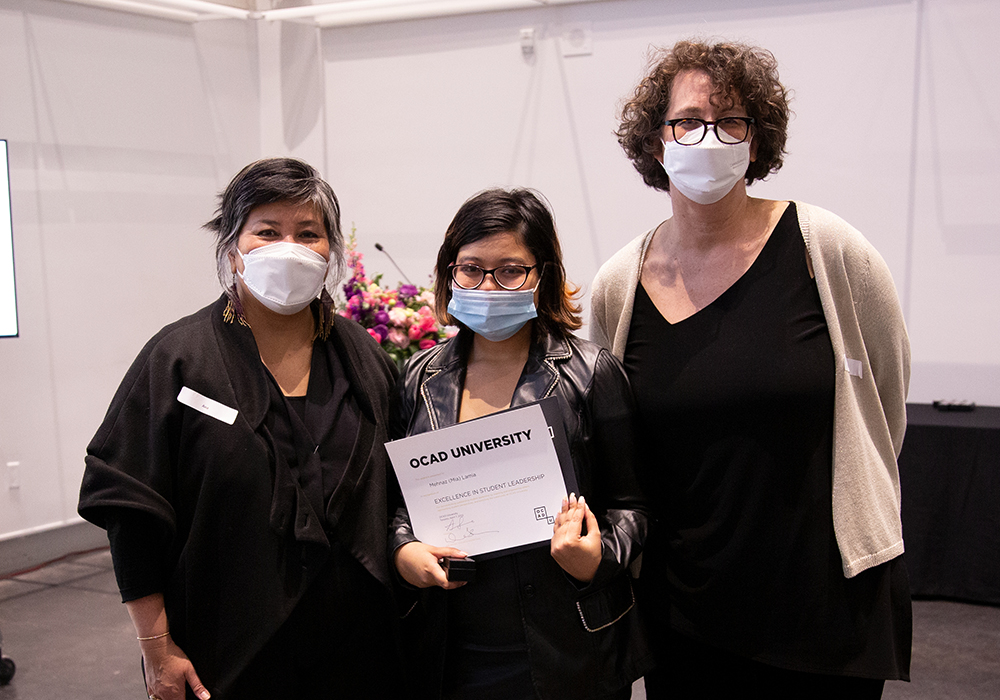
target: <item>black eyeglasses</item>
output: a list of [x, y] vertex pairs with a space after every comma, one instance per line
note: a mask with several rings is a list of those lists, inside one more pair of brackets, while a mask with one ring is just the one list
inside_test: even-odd
[[509, 291], [520, 289], [525, 283], [531, 270], [540, 266], [536, 265], [507, 264], [491, 269], [486, 269], [474, 264], [457, 264], [453, 263], [449, 267], [452, 279], [457, 286], [464, 289], [477, 289], [483, 282], [487, 275], [491, 275], [499, 287]]
[[671, 128], [674, 141], [682, 145], [696, 145], [702, 142], [710, 125], [713, 128], [716, 136], [720, 142], [731, 145], [744, 142], [749, 136], [750, 128], [755, 122], [755, 118], [745, 117], [726, 117], [715, 121], [709, 121], [696, 118], [683, 118], [667, 120], [663, 123]]

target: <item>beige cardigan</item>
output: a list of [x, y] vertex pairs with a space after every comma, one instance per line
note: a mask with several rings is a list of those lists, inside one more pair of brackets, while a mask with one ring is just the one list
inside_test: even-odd
[[[834, 528], [846, 578], [894, 558], [903, 552], [900, 513], [900, 493], [897, 460], [906, 426], [905, 402], [909, 383], [910, 346], [897, 294], [887, 265], [870, 243], [854, 228], [827, 210], [796, 202], [799, 224], [813, 268], [835, 356], [836, 368], [832, 491]], [[652, 237], [652, 229], [629, 243], [601, 267], [594, 281], [591, 302], [591, 340], [611, 349], [619, 359], [623, 357], [628, 336], [634, 297], [647, 247]]]

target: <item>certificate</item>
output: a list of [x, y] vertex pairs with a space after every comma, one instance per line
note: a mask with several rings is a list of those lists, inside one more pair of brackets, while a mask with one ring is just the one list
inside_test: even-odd
[[385, 444], [401, 487], [415, 535], [421, 541], [432, 545], [456, 547], [471, 555], [498, 554], [551, 540], [554, 519], [568, 490], [577, 490], [562, 422], [559, 399], [551, 397], [539, 402], [503, 411], [482, 418]]

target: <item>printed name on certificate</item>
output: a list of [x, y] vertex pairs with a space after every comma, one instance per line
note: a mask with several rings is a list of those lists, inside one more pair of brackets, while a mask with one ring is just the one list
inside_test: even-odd
[[550, 540], [555, 516], [566, 493], [566, 485], [549, 426], [539, 405], [533, 404], [390, 443], [386, 446], [403, 493], [415, 535], [422, 541], [437, 546], [453, 546], [473, 555], [519, 547]]

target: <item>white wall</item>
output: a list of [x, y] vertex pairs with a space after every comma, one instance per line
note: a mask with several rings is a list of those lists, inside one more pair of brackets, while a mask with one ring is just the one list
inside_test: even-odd
[[994, 197], [1000, 188], [1000, 96], [998, 85], [997, 39], [1000, 35], [1000, 5], [990, 2], [939, 0], [928, 4], [922, 44], [922, 76], [919, 99], [919, 125], [916, 141], [910, 257], [904, 270], [896, 273], [897, 285], [906, 292], [909, 329], [914, 347], [914, 382], [910, 401], [925, 401], [945, 397], [963, 398], [985, 404], [1000, 405], [1000, 244], [1000, 228]]
[[[21, 461], [21, 488], [11, 491], [0, 473], [0, 539], [73, 519], [85, 448], [130, 361], [157, 328], [211, 301], [217, 294], [210, 237], [199, 229], [215, 208], [214, 196], [241, 166], [262, 155], [294, 154], [323, 170], [341, 199], [345, 226], [356, 223], [368, 270], [398, 276], [372, 244], [383, 243], [414, 281], [427, 281], [444, 229], [458, 207], [470, 194], [490, 185], [527, 185], [543, 191], [555, 209], [571, 279], [587, 288], [599, 265], [624, 243], [669, 215], [669, 197], [645, 188], [615, 142], [616, 107], [643, 71], [646, 49], [695, 34], [748, 40], [771, 49], [779, 60], [782, 79], [795, 91], [788, 160], [781, 172], [750, 190], [757, 196], [800, 199], [829, 208], [862, 229], [888, 260], [904, 302], [913, 346], [912, 402], [954, 397], [1000, 406], [1000, 286], [995, 283], [1000, 237], [986, 205], [997, 186], [997, 78], [992, 46], [1000, 32], [1000, 6], [983, 0], [756, 2], [751, 10], [740, 0], [706, 0], [688, 9], [652, 0], [632, 0], [330, 30], [228, 20], [192, 26], [40, 0], [7, 0], [0, 13], [0, 137], [9, 138], [21, 337], [0, 340], [0, 462]], [[592, 55], [562, 57], [559, 34], [580, 23], [592, 29]], [[522, 57], [518, 30], [534, 26], [538, 37], [535, 57]]]
[[[85, 450], [123, 374], [143, 343], [161, 326], [210, 302], [217, 295], [210, 235], [198, 229], [213, 214], [215, 196], [237, 169], [260, 153], [255, 29], [241, 22], [188, 25], [51, 2], [25, 0], [5, 3], [0, 14], [0, 132], [9, 142], [20, 337], [0, 340], [0, 471], [0, 532], [9, 536], [77, 519], [75, 510]], [[19, 461], [19, 489], [10, 490], [6, 463]]]
[[[369, 268], [397, 278], [389, 263], [370, 248], [376, 240], [386, 246], [411, 277], [425, 279], [448, 221], [465, 198], [483, 187], [522, 185], [538, 188], [553, 202], [572, 280], [587, 287], [601, 262], [629, 240], [670, 215], [669, 197], [645, 188], [615, 142], [616, 106], [642, 74], [646, 50], [694, 35], [740, 39], [769, 48], [778, 57], [782, 81], [795, 91], [787, 159], [782, 171], [750, 189], [755, 196], [802, 200], [830, 209], [860, 228], [886, 258], [902, 297], [914, 348], [910, 401], [927, 402], [941, 398], [1000, 405], [1000, 286], [995, 282], [1000, 236], [988, 206], [1000, 180], [996, 165], [1000, 104], [994, 47], [1000, 24], [1000, 5], [982, 0], [755, 2], [718, 0], [689, 4], [624, 1], [324, 31], [323, 36], [328, 111], [328, 175], [344, 201], [345, 219], [356, 223]], [[593, 54], [563, 58], [558, 38], [571, 26], [582, 23], [592, 28]], [[533, 26], [540, 38], [534, 60], [522, 58], [518, 30]]]

